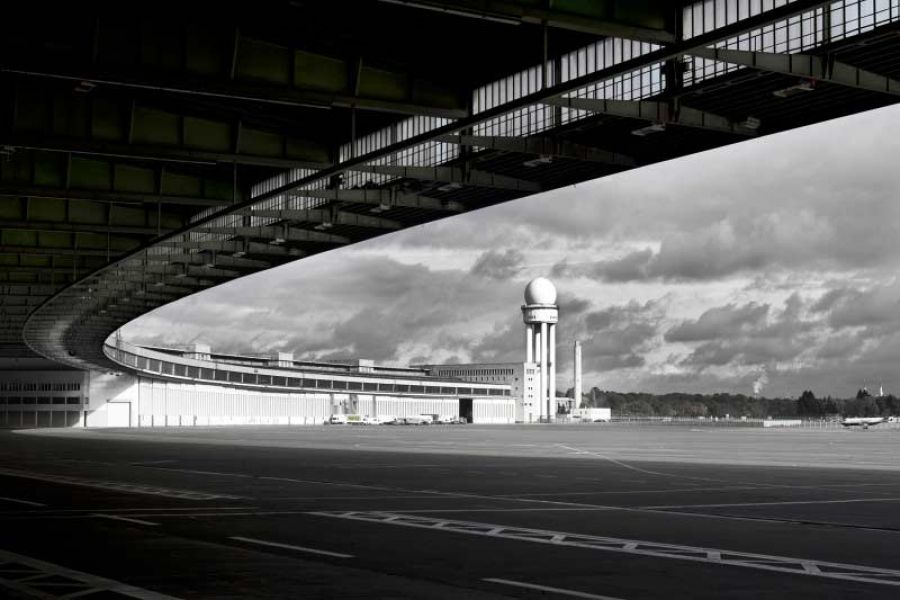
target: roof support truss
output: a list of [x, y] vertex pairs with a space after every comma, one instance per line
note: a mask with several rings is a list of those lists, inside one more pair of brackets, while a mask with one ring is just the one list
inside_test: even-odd
[[373, 205], [384, 210], [394, 207], [415, 208], [451, 212], [462, 212], [465, 208], [457, 202], [443, 200], [419, 194], [404, 193], [395, 189], [321, 189], [315, 190], [296, 190], [296, 197], [315, 198], [342, 202]]
[[355, 166], [352, 170], [357, 171], [368, 172], [404, 178], [451, 183], [463, 185], [510, 190], [533, 193], [541, 191], [540, 185], [534, 182], [477, 170], [467, 170], [457, 167], [426, 167], [404, 166], [368, 165]]
[[853, 88], [895, 95], [900, 95], [900, 81], [827, 58], [803, 54], [782, 54], [715, 48], [695, 48], [688, 53], [694, 56], [731, 63], [765, 71], [797, 76]]
[[545, 104], [587, 111], [610, 116], [643, 120], [664, 125], [669, 124], [748, 136], [756, 135], [755, 131], [743, 127], [722, 116], [684, 106], [675, 105], [664, 102], [612, 100], [575, 97], [557, 97], [546, 100]]
[[469, 135], [446, 135], [438, 137], [437, 141], [468, 146], [476, 146], [496, 150], [562, 158], [567, 158], [627, 167], [633, 167], [637, 164], [634, 158], [626, 155], [566, 141], [542, 137], [483, 136]]

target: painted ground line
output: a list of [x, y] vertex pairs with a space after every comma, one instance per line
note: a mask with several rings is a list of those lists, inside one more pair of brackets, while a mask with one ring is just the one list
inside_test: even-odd
[[2, 501], [36, 507], [46, 507], [47, 505], [42, 503], [31, 501], [13, 498], [7, 497], [0, 497], [0, 501]]
[[619, 553], [689, 561], [724, 566], [731, 566], [817, 577], [896, 586], [900, 586], [900, 570], [800, 558], [752, 553], [714, 548], [697, 547], [637, 540], [466, 521], [462, 521], [399, 513], [355, 511], [338, 512], [310, 512], [317, 516], [464, 534]]
[[140, 494], [166, 497], [178, 499], [193, 500], [235, 499], [240, 498], [237, 496], [159, 487], [135, 483], [104, 480], [96, 480], [70, 476], [58, 475], [4, 468], [0, 468], [0, 476], [13, 477], [59, 484], [93, 488], [116, 492]]
[[340, 558], [353, 558], [353, 555], [306, 547], [292, 545], [262, 540], [237, 536], [230, 536], [229, 539], [235, 540], [247, 543], [297, 551], [301, 552]]
[[83, 588], [77, 591], [71, 591], [64, 596], [70, 598], [83, 596], [88, 597], [104, 592], [108, 592], [141, 600], [179, 600], [178, 598], [76, 570], [4, 550], [0, 550], [0, 565], [13, 564], [19, 572], [11, 578], [8, 574], [0, 574], [0, 588], [5, 587], [26, 595], [42, 598], [57, 597], [49, 595], [41, 586], [47, 583], [61, 583], [61, 579], [66, 581], [69, 588]]
[[140, 519], [128, 517], [98, 513], [96, 513], [91, 516], [105, 519], [125, 522], [149, 526], [158, 526], [159, 523], [152, 522]]
[[256, 476], [241, 473], [223, 472], [190, 469], [158, 466], [154, 465], [140, 465], [151, 469], [200, 475], [217, 476], [243, 478], [253, 478]]
[[624, 599], [603, 595], [599, 595], [583, 592], [547, 586], [516, 581], [498, 578], [483, 578], [482, 580], [487, 582], [541, 591], [548, 592], [560, 595], [593, 600], [622, 600]]
[[682, 509], [699, 508], [719, 508], [740, 507], [805, 505], [828, 504], [860, 503], [873, 502], [900, 502], [900, 497], [878, 498], [880, 497], [869, 497], [865, 498], [858, 498], [831, 500], [778, 501], [734, 503], [696, 504], [670, 505], [640, 506], [639, 508], [650, 510]]

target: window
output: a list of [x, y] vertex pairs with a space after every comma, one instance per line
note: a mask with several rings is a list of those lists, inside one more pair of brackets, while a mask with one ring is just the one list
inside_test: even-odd
[[155, 372], [160, 372], [161, 365], [161, 361], [160, 361], [156, 359], [150, 359], [149, 361], [149, 365], [148, 370]]
[[66, 403], [70, 405], [76, 405], [81, 404], [81, 399], [78, 397], [69, 397], [66, 399]]
[[207, 380], [215, 380], [215, 372], [213, 369], [201, 368], [200, 373], [200, 378]]
[[242, 380], [244, 384], [248, 384], [257, 385], [257, 375], [252, 373], [243, 373]]
[[409, 385], [401, 384], [397, 384], [396, 387], [396, 392], [401, 393], [408, 393], [409, 391], [410, 386]]
[[52, 400], [52, 404], [57, 405], [62, 405], [66, 403], [66, 399], [63, 397], [53, 397]]
[[229, 372], [220, 370], [216, 370], [215, 373], [215, 380], [218, 381], [228, 381], [228, 378]]
[[184, 377], [186, 376], [186, 367], [185, 365], [175, 364], [174, 367], [174, 375]]
[[382, 392], [394, 392], [395, 390], [395, 385], [393, 384], [387, 383], [383, 383], [378, 385], [378, 390]]
[[242, 380], [242, 374], [239, 372], [228, 371], [228, 381], [231, 382], [236, 383], [240, 383]]
[[23, 397], [21, 400], [21, 404], [35, 404], [36, 400], [35, 398], [31, 397]]
[[319, 389], [331, 389], [332, 387], [332, 381], [330, 380], [321, 379], [316, 381], [316, 387]]
[[163, 362], [161, 363], [162, 369], [162, 373], [165, 374], [172, 375], [174, 370], [174, 365], [171, 363], [167, 362]]
[[471, 394], [472, 392], [472, 388], [458, 388], [458, 394], [463, 395]]
[[425, 393], [424, 386], [412, 385], [410, 387], [410, 393], [415, 393], [420, 394]]
[[347, 389], [347, 383], [349, 382], [342, 380], [334, 380], [333, 383], [333, 388], [335, 389], [342, 390]]
[[272, 385], [276, 386], [285, 387], [286, 385], [286, 378], [284, 377], [277, 377], [277, 376], [272, 378]]
[[363, 388], [361, 388], [365, 391], [377, 391], [378, 389], [378, 384], [373, 382], [364, 382], [363, 384]]
[[194, 379], [199, 378], [199, 371], [200, 371], [199, 367], [192, 366], [188, 366], [187, 369], [187, 376]]
[[[297, 388], [301, 387], [302, 380], [298, 378], [288, 378], [287, 383], [287, 387]], [[268, 376], [260, 375], [260, 383], [262, 383], [264, 377], [268, 379]]]
[[348, 384], [348, 389], [351, 390], [361, 390], [362, 386], [361, 382], [355, 381], [349, 381]]
[[449, 387], [441, 387], [440, 389], [440, 393], [443, 394], [454, 394], [456, 389], [457, 388]]

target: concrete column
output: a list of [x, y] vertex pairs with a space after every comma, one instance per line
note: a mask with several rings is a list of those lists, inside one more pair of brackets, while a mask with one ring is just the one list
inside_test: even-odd
[[532, 328], [534, 332], [533, 341], [534, 350], [533, 361], [536, 363], [540, 363], [542, 358], [542, 341], [540, 330], [532, 324]]
[[540, 386], [541, 414], [549, 420], [551, 416], [548, 410], [547, 394], [548, 380], [548, 323], [541, 323], [540, 346], [541, 350], [540, 373]]
[[556, 402], [556, 368], [555, 364], [556, 352], [556, 324], [549, 324], [548, 365], [549, 376], [548, 389], [548, 399], [549, 415], [551, 419], [555, 418], [557, 409]]
[[526, 331], [526, 362], [530, 363], [533, 362], [534, 354], [534, 334], [533, 330], [532, 325], [526, 323], [525, 333]]

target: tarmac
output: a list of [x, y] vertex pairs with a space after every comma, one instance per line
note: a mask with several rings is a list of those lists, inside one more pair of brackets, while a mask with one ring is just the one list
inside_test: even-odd
[[655, 598], [898, 598], [900, 589], [900, 430], [808, 430], [591, 424], [518, 426], [343, 426], [0, 431], [0, 596], [19, 598], [573, 598], [633, 600]]

